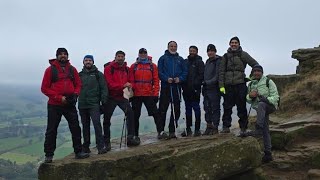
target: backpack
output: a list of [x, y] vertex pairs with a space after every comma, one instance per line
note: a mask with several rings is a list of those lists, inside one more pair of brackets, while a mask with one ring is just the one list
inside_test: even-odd
[[[114, 61], [110, 61], [110, 62], [108, 62], [104, 64], [104, 68], [105, 68], [110, 65], [111, 62], [112, 62]], [[111, 73], [113, 76], [114, 72], [114, 68], [115, 67], [111, 66]], [[127, 66], [126, 69], [127, 74], [129, 74], [129, 69]]]
[[[150, 70], [152, 75], [152, 80], [150, 81], [146, 82], [148, 81], [143, 81], [135, 80], [135, 82], [149, 83], [149, 82], [153, 85], [152, 86], [154, 85], [153, 78], [153, 74], [154, 68], [153, 67], [153, 63], [149, 63], [150, 65], [150, 69], [142, 69], [145, 70]], [[132, 73], [136, 74], [135, 73], [138, 68], [138, 63], [135, 63], [134, 66], [134, 72]]]
[[[51, 82], [53, 83], [58, 81], [58, 69], [53, 65], [51, 65]], [[75, 84], [74, 71], [74, 67], [71, 65], [70, 64], [68, 75], [67, 77]]]
[[[268, 76], [266, 82], [266, 86], [269, 90], [269, 85], [270, 79]], [[279, 94], [278, 107], [280, 110], [280, 96]], [[250, 86], [251, 89], [252, 82], [251, 82], [247, 85]]]

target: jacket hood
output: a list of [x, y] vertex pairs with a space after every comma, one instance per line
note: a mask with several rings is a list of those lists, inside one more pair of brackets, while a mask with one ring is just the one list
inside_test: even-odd
[[84, 65], [82, 71], [84, 72], [94, 72], [98, 70], [98, 69], [94, 64], [91, 69], [88, 70], [90, 71], [86, 71], [89, 69], [84, 68], [86, 67]]
[[229, 53], [241, 53], [242, 52], [242, 48], [240, 45], [239, 48], [237, 50], [233, 50], [229, 47], [227, 51]]
[[187, 59], [195, 59], [202, 60], [202, 57], [198, 55], [197, 54], [194, 58], [190, 58], [190, 56], [189, 54]]
[[174, 53], [176, 54], [171, 54], [168, 49], [167, 51], [166, 49], [165, 54], [165, 55], [172, 56], [179, 56], [178, 52]]
[[127, 67], [127, 62], [123, 62], [125, 63], [121, 66], [115, 61], [113, 61], [110, 63], [110, 67], [111, 66], [115, 69], [121, 69]]
[[[49, 59], [49, 64], [52, 65], [59, 66], [59, 61], [56, 59]], [[67, 60], [66, 63], [66, 65], [70, 64], [69, 60]]]

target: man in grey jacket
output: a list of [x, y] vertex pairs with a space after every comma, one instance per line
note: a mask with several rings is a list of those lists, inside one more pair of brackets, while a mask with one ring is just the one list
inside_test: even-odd
[[210, 135], [217, 134], [218, 132], [218, 128], [220, 120], [220, 103], [221, 95], [219, 91], [218, 76], [221, 57], [215, 54], [217, 52], [216, 48], [213, 44], [209, 44], [207, 47], [207, 54], [209, 58], [206, 62], [205, 67], [204, 73], [203, 90], [204, 101], [205, 119], [207, 123], [207, 127], [203, 135]]

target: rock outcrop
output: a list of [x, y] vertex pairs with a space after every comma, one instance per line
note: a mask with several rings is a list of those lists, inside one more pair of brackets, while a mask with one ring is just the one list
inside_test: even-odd
[[299, 64], [297, 68], [297, 74], [305, 74], [316, 69], [319, 70], [320, 68], [320, 45], [319, 47], [304, 49], [300, 49], [292, 51], [292, 58], [297, 59], [299, 62]]
[[251, 170], [261, 165], [261, 151], [259, 143], [253, 138], [247, 138], [243, 139], [232, 136], [221, 135], [219, 136], [209, 136], [194, 138], [182, 138], [175, 140], [164, 141], [119, 151], [114, 150], [104, 155], [94, 155], [88, 159], [80, 160], [75, 160], [72, 155], [62, 160], [57, 160], [50, 164], [42, 164], [39, 169], [39, 179], [43, 180], [58, 179], [155, 179], [217, 179], [226, 178], [233, 175]]

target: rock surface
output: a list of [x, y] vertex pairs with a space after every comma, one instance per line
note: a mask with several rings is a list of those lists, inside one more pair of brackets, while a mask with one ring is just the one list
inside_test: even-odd
[[193, 138], [182, 138], [175, 140], [163, 141], [124, 150], [120, 151], [112, 151], [104, 155], [93, 155], [90, 158], [82, 160], [75, 160], [72, 155], [62, 160], [57, 160], [50, 164], [42, 164], [39, 168], [39, 179], [43, 180], [56, 179], [150, 179], [216, 179], [225, 178], [239, 173], [249, 171], [261, 165], [261, 151], [260, 146], [256, 139], [252, 138], [238, 138], [231, 135], [208, 136]]

